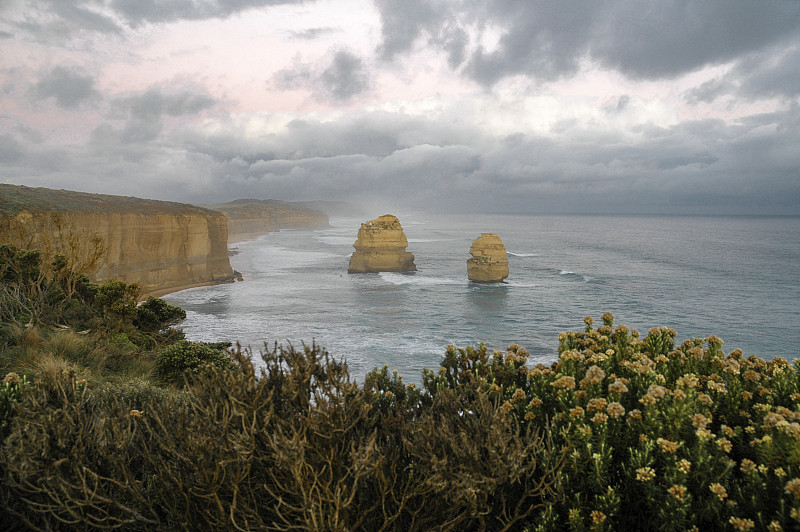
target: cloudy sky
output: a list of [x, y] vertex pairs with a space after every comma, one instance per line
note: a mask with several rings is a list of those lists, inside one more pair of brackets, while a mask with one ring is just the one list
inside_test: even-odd
[[200, 203], [248, 197], [294, 200], [347, 200], [386, 208], [506, 212], [800, 214], [800, 0], [582, 0], [0, 0], [0, 182]]

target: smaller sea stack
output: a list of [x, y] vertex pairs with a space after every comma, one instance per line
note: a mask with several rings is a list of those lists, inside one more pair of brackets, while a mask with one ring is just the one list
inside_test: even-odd
[[508, 258], [506, 248], [497, 234], [491, 233], [482, 233], [472, 244], [470, 250], [471, 258], [467, 260], [467, 271], [469, 280], [477, 282], [500, 282], [509, 276]]
[[359, 229], [357, 239], [353, 245], [355, 250], [350, 259], [348, 273], [394, 272], [416, 271], [413, 254], [407, 251], [408, 242], [398, 218], [390, 214], [386, 214], [376, 219], [363, 223]]

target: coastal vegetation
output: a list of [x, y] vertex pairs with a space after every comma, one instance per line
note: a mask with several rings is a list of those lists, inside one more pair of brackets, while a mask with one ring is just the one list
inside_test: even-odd
[[642, 335], [604, 314], [597, 326], [589, 316], [579, 330], [558, 335], [558, 360], [550, 365], [529, 365], [526, 349], [514, 344], [502, 353], [484, 345], [447, 348], [438, 368], [424, 371], [418, 386], [385, 367], [369, 372], [361, 384], [349, 376], [347, 365], [317, 345], [266, 346], [260, 355], [228, 345], [188, 342], [177, 327], [186, 313], [154, 297], [142, 302], [138, 285], [113, 280], [98, 284], [63, 265], [43, 265], [40, 253], [5, 245], [0, 246], [0, 377], [0, 501], [1, 529], [244, 530], [791, 530], [800, 528], [800, 364], [777, 357], [769, 362], [734, 349], [726, 354], [717, 336], [677, 341], [677, 331], [659, 326]]

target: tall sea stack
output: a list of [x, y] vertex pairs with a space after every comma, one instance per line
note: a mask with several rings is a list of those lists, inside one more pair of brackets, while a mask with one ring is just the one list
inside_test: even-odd
[[348, 271], [350, 273], [391, 272], [416, 271], [413, 253], [406, 251], [408, 242], [398, 218], [389, 214], [387, 214], [362, 224], [358, 232], [357, 239], [353, 245], [356, 251], [351, 255]]
[[472, 244], [470, 250], [471, 258], [467, 260], [467, 270], [469, 280], [477, 282], [502, 282], [509, 274], [507, 251], [499, 236], [494, 233], [482, 233]]

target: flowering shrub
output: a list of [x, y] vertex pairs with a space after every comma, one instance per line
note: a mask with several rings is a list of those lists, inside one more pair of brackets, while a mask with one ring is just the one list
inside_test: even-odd
[[445, 388], [458, 388], [465, 379], [481, 378], [484, 388], [498, 397], [507, 412], [521, 422], [546, 430], [567, 458], [559, 476], [565, 499], [554, 504], [541, 519], [531, 521], [530, 530], [592, 529], [597, 530], [719, 530], [786, 530], [800, 528], [800, 382], [797, 361], [793, 366], [780, 356], [769, 362], [736, 350], [725, 356], [720, 338], [691, 339], [675, 346], [676, 331], [663, 327], [652, 328], [644, 339], [624, 325], [614, 327], [612, 314], [606, 313], [601, 326], [594, 330], [592, 318], [587, 318], [585, 331], [559, 334], [559, 361], [549, 366], [526, 367], [527, 352], [513, 344], [506, 355], [484, 349], [449, 349], [438, 375], [428, 372], [424, 383], [432, 395]]
[[530, 367], [526, 350], [512, 344], [504, 354], [484, 347], [448, 348], [438, 370], [425, 370], [420, 388], [385, 368], [369, 372], [362, 386], [351, 380], [346, 366], [315, 345], [267, 350], [256, 367], [246, 352], [221, 350], [223, 346], [180, 342], [163, 350], [159, 368], [171, 381], [188, 383], [181, 390], [135, 381], [94, 388], [72, 373], [23, 384], [11, 373], [0, 392], [8, 399], [0, 458], [0, 528], [77, 529], [91, 528], [228, 530], [233, 529], [328, 530], [800, 530], [800, 364], [777, 358], [768, 362], [735, 350], [725, 356], [719, 338], [691, 339], [676, 346], [674, 329], [656, 327], [643, 337], [605, 315], [596, 330], [590, 317], [584, 330], [559, 335], [558, 362]]

